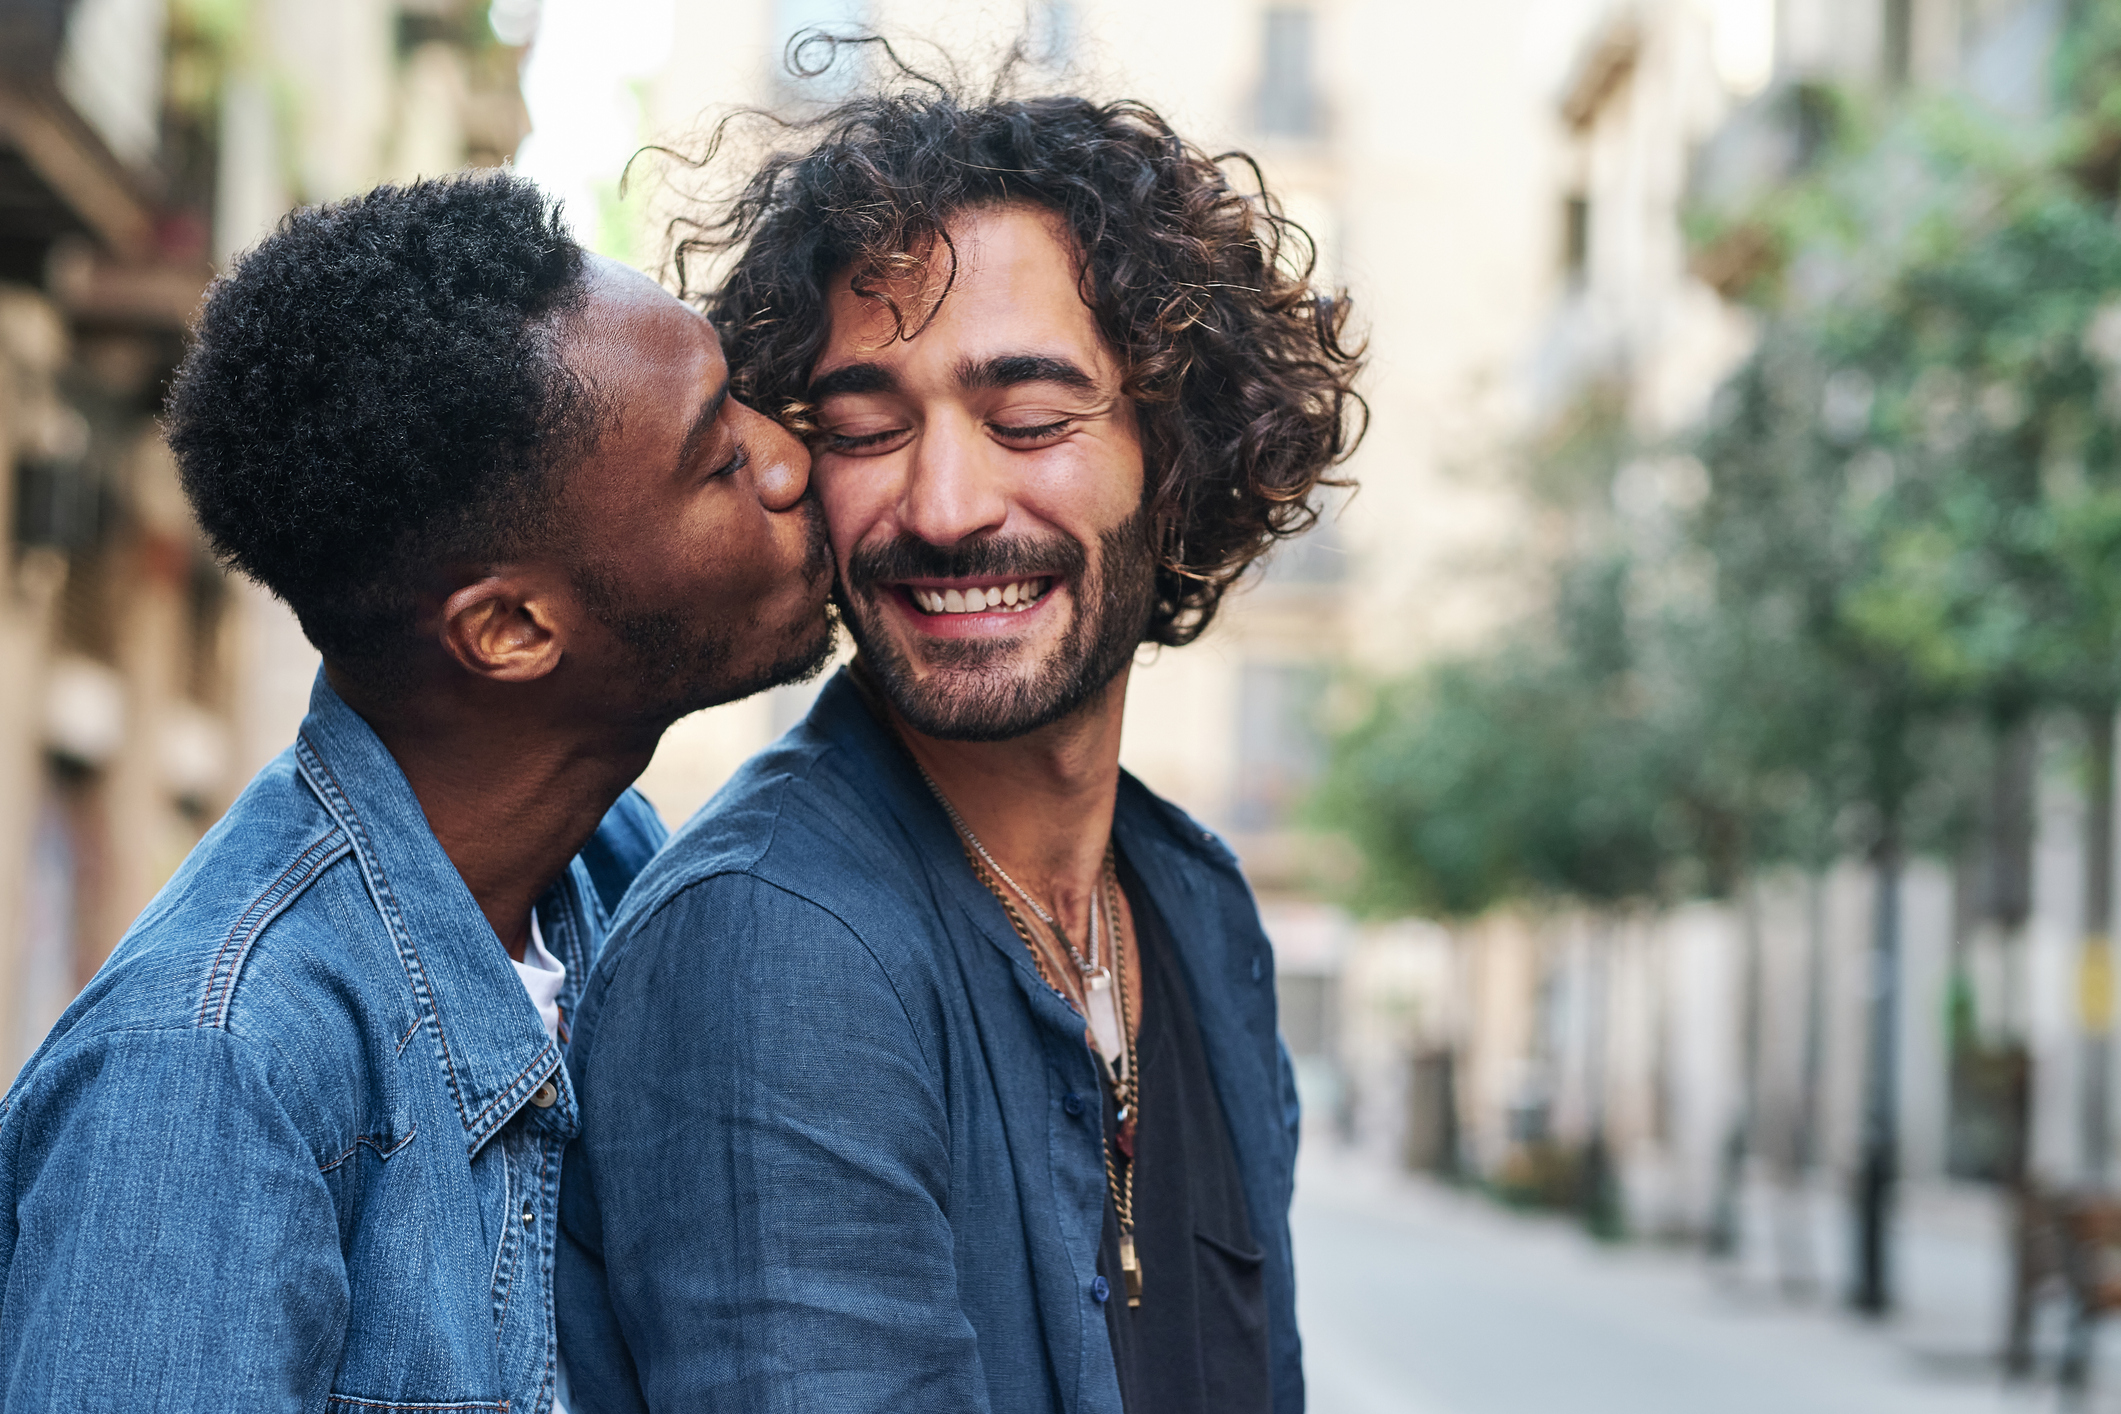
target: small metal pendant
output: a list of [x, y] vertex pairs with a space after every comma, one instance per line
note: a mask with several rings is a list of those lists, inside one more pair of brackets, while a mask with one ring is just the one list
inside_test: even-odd
[[1141, 1305], [1142, 1269], [1136, 1250], [1132, 1233], [1124, 1231], [1119, 1236], [1119, 1251], [1128, 1304], [1131, 1309]]

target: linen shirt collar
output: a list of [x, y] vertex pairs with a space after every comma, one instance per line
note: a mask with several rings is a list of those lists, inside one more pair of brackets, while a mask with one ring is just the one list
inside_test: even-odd
[[[1041, 978], [997, 899], [964, 861], [964, 845], [905, 747], [870, 709], [849, 668], [842, 667], [823, 686], [809, 716], [812, 727], [859, 763], [846, 776], [898, 826], [917, 857], [930, 861], [934, 876], [987, 940], [1012, 961], [1040, 1019], [1072, 1035], [1081, 1021]], [[1191, 826], [1174, 834], [1169, 817], [1176, 816], [1122, 767], [1113, 822], [1115, 837], [1155, 902], [1170, 917], [1189, 917], [1197, 904], [1186, 884], [1184, 858], [1234, 869], [1236, 860], [1216, 836]], [[1174, 943], [1189, 974], [1198, 975], [1207, 964], [1204, 952], [1212, 943], [1194, 926], [1174, 930]]]
[[[436, 838], [398, 763], [364, 720], [333, 692], [320, 669], [294, 751], [299, 772], [348, 837], [371, 899], [392, 939], [411, 988], [418, 1019], [401, 1043], [401, 1052], [424, 1030], [442, 1068], [474, 1155], [548, 1079], [559, 1089], [558, 1101], [544, 1116], [570, 1134], [575, 1124], [574, 1099], [561, 1064], [561, 1047], [546, 1032], [491, 925]], [[582, 882], [573, 865], [538, 903], [552, 951], [569, 966], [571, 994], [589, 953]]]

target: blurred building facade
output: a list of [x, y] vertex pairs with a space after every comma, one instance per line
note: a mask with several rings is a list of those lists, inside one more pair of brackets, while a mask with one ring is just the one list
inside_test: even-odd
[[[1372, 931], [1351, 962], [1348, 992], [1369, 999], [1349, 1056], [1390, 1098], [1380, 1112], [1419, 1164], [1467, 1170], [1533, 1197], [1573, 1202], [1567, 1161], [1597, 1132], [1615, 1156], [1631, 1228], [1727, 1238], [1750, 1212], [1754, 1255], [1800, 1278], [1832, 1276], [1841, 1250], [1759, 1240], [1811, 1228], [1844, 1201], [1859, 1155], [1875, 879], [1854, 860], [1818, 878], [1770, 877], [1729, 905], [1702, 903], [1652, 915], [1489, 918], [1456, 933], [1419, 923]], [[1589, 26], [1551, 110], [1567, 153], [1554, 190], [1564, 279], [1524, 362], [1528, 434], [1602, 400], [1641, 446], [1666, 445], [1704, 417], [1718, 385], [1752, 347], [1752, 318], [1723, 296], [1725, 251], [1690, 252], [1683, 221], [1693, 196], [1783, 178], [1800, 155], [1818, 82], [1957, 87], [1999, 113], [2040, 114], [2063, 9], [2049, 0], [1780, 0], [1770, 83], [1742, 101], [1718, 74], [1702, 9], [1683, 3], [1614, 4]], [[2073, 724], [2026, 736], [1999, 790], [2032, 816], [2030, 855], [2014, 862], [1985, 857], [1915, 863], [1905, 876], [1894, 1066], [1900, 1169], [1921, 1202], [1985, 1205], [2018, 1167], [1972, 1140], [2015, 1121], [1953, 1079], [1964, 1061], [1952, 1032], [1954, 996], [1972, 961], [1990, 1053], [2029, 1056], [2032, 1079], [2025, 1168], [2050, 1183], [2084, 1178], [2077, 1137], [2083, 1062], [2073, 971], [2080, 934], [2083, 795], [2069, 767]], [[1660, 528], [1699, 501], [1705, 473], [1685, 456], [1652, 451], [1618, 469], [1608, 511], [1644, 564], [1657, 565]], [[1450, 1057], [1451, 1081], [1441, 1090], [1409, 1056]], [[1674, 583], [1647, 592], [1685, 593], [1684, 566], [1672, 566]]]
[[0, 1075], [10, 1076], [145, 904], [256, 768], [291, 739], [316, 661], [283, 607], [220, 572], [200, 541], [155, 420], [188, 323], [216, 265], [264, 233], [290, 204], [352, 193], [377, 180], [506, 159], [526, 128], [515, 77], [520, 51], [496, 41], [482, 6], [453, 1], [225, 4], [171, 0], [0, 0], [0, 525], [6, 553], [0, 612]]
[[[1800, 1116], [1814, 1115], [1816, 1187], [1847, 1168], [1856, 1140], [1869, 883], [1860, 870], [1767, 883], [1746, 909], [1703, 904], [1649, 919], [1495, 917], [1457, 933], [1423, 922], [1363, 927], [1316, 900], [1334, 862], [1307, 843], [1300, 815], [1348, 674], [1386, 675], [1493, 632], [1537, 593], [1520, 568], [1553, 547], [1507, 473], [1516, 444], [1589, 398], [1608, 398], [1647, 443], [1683, 430], [1750, 345], [1751, 325], [1686, 246], [1683, 211], [1700, 183], [1746, 180], [1819, 75], [1964, 86], [2011, 112], [2038, 109], [2057, 0], [1778, 0], [1765, 89], [1744, 97], [1703, 0], [1334, 0], [1126, 5], [1117, 0], [702, 0], [656, 10], [670, 43], [636, 90], [639, 137], [697, 147], [704, 119], [735, 105], [791, 102], [783, 46], [811, 24], [880, 27], [921, 63], [932, 40], [970, 64], [1027, 35], [1035, 85], [1146, 99], [1206, 148], [1252, 151], [1288, 210], [1317, 237], [1322, 278], [1351, 288], [1372, 346], [1371, 433], [1325, 526], [1280, 553], [1197, 646], [1143, 657], [1132, 687], [1125, 764], [1233, 839], [1257, 884], [1280, 957], [1285, 1025], [1322, 1115], [1422, 1163], [1532, 1182], [1540, 1148], [1608, 1134], [1637, 1227], [1696, 1232], [1712, 1224], [1739, 1126], [1752, 1170], [1794, 1172]], [[532, 0], [214, 4], [202, 0], [0, 0], [0, 463], [10, 555], [0, 640], [0, 1072], [10, 1072], [209, 821], [293, 732], [316, 662], [284, 608], [214, 570], [197, 543], [151, 420], [205, 279], [295, 203], [509, 157], [530, 126], [517, 75], [538, 44], [575, 43]], [[2067, 1175], [2077, 1055], [2070, 1004], [2077, 795], [2054, 773], [2038, 777], [2039, 831], [2015, 983], [2038, 1081], [2035, 1162]], [[1905, 1169], [1920, 1182], [1946, 1176], [1952, 1111], [1942, 1005], [1953, 941], [1966, 931], [1948, 870], [1921, 865], [1909, 877], [1900, 1061]], [[801, 712], [814, 688], [793, 687], [688, 719], [674, 730], [643, 784], [674, 824]], [[1623, 470], [1614, 508], [1643, 537], [1698, 490], [1699, 467], [1662, 455]], [[636, 258], [653, 267], [668, 207], [632, 207]]]
[[9, 1074], [228, 795], [231, 691], [226, 586], [199, 549], [154, 423], [158, 391], [179, 353], [182, 328], [207, 280], [210, 137], [166, 86], [170, 20], [158, 5], [15, 0], [0, 6], [0, 470], [7, 573], [0, 611], [0, 935], [0, 1067]]

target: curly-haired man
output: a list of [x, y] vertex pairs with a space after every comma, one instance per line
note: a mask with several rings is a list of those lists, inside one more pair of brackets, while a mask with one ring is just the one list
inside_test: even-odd
[[805, 723], [753, 761], [642, 875], [592, 976], [572, 1057], [586, 1122], [562, 1200], [562, 1337], [587, 1409], [1292, 1414], [1303, 1402], [1287, 1218], [1296, 1139], [1294, 1086], [1276, 1031], [1270, 950], [1237, 863], [1216, 838], [1118, 768], [1126, 680], [1138, 645], [1188, 643], [1248, 564], [1315, 518], [1315, 492], [1354, 440], [1356, 353], [1341, 344], [1346, 308], [1294, 272], [1305, 238], [1145, 107], [1064, 98], [967, 104], [935, 91], [859, 99], [825, 118], [814, 146], [770, 161], [701, 241], [735, 256], [709, 303], [745, 395], [808, 433], [856, 661], [826, 687]]
[[625, 793], [671, 719], [818, 665], [830, 646], [829, 567], [798, 441], [730, 396], [728, 368], [707, 320], [638, 274], [585, 256], [529, 183], [501, 176], [398, 187], [292, 215], [211, 291], [170, 405], [168, 430], [193, 507], [220, 552], [291, 605], [325, 662], [295, 744], [257, 777], [139, 920], [23, 1071], [0, 1110], [0, 1405], [9, 1410], [550, 1410], [557, 1396], [552, 1281], [560, 1160], [579, 1113], [561, 1061], [580, 988], [617, 895], [663, 837], [645, 801]]

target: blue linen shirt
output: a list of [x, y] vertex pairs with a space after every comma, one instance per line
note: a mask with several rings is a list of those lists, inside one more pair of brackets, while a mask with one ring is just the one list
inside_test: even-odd
[[[579, 1117], [561, 1058], [493, 931], [435, 837], [393, 757], [319, 676], [298, 740], [255, 779], [145, 911], [19, 1075], [0, 1107], [0, 1410], [219, 1411], [547, 1410], [555, 1387], [556, 1341], [550, 1291], [561, 1156]], [[570, 975], [561, 1003], [571, 1013], [607, 917], [588, 863], [579, 858], [538, 904], [543, 935]], [[664, 837], [651, 808], [631, 792], [608, 815], [589, 854], [610, 888], [622, 887]]]
[[[970, 872], [952, 828], [905, 755], [843, 674], [827, 685], [807, 720], [744, 768], [636, 880], [586, 990], [570, 1063], [585, 1118], [564, 1183], [558, 1301], [577, 1414], [617, 1411], [831, 1411], [835, 1414], [1121, 1414], [1102, 1301], [1118, 1298], [1096, 1271], [1106, 1192], [1099, 1081], [1080, 1017], [1041, 980], [1000, 905]], [[1287, 1223], [1298, 1119], [1292, 1073], [1277, 1038], [1271, 950], [1234, 858], [1210, 832], [1123, 775], [1114, 832], [1172, 931], [1262, 1251], [1276, 1414], [1298, 1414], [1304, 1400]]]

